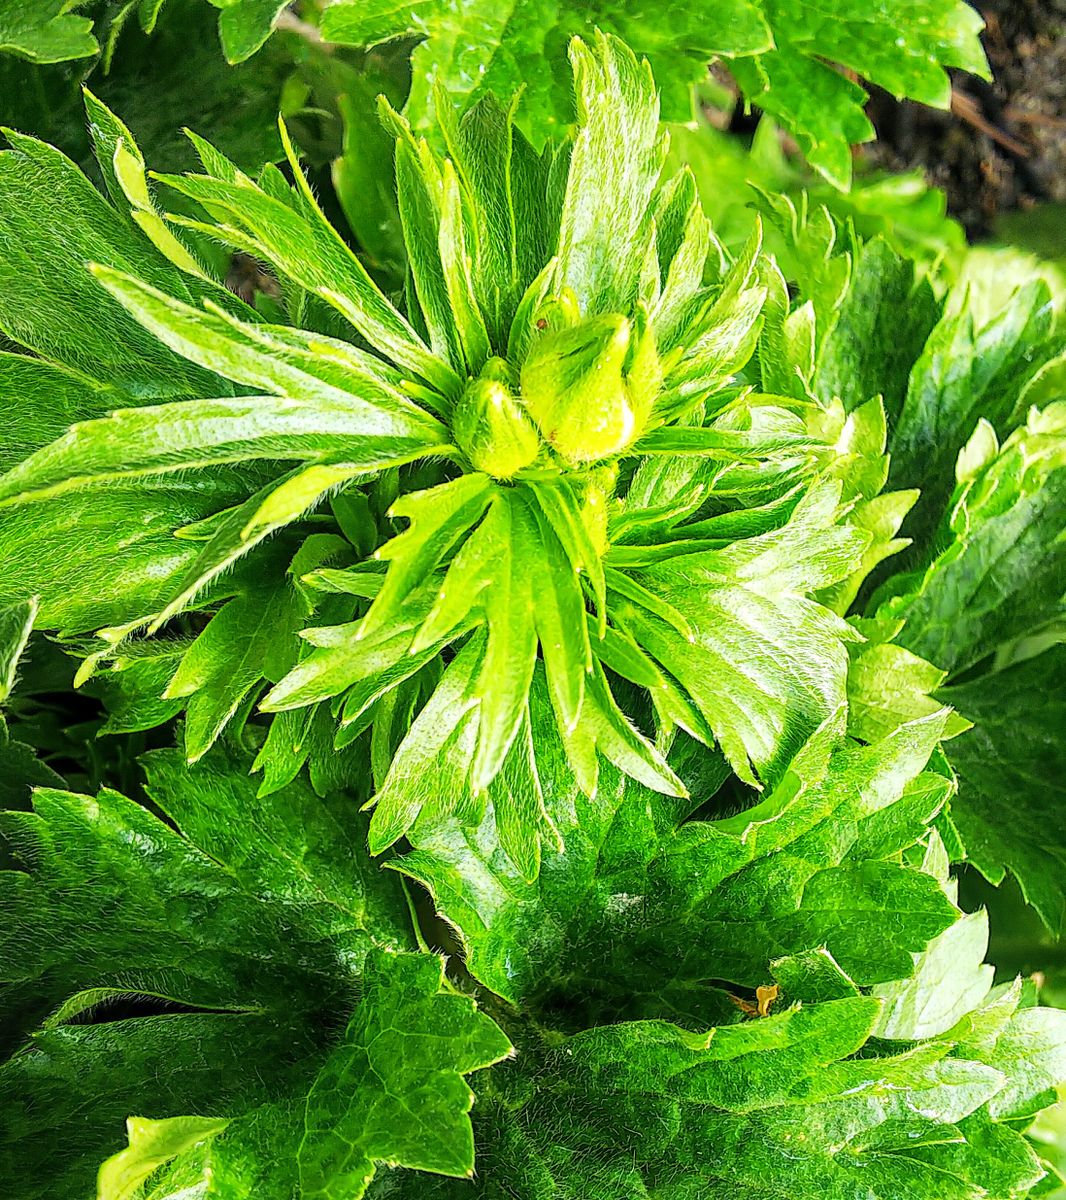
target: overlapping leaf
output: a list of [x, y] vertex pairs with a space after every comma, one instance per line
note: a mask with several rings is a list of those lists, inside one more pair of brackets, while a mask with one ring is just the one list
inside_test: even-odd
[[26, 4], [18, 0], [4, 0], [0, 7], [0, 52], [12, 53], [36, 63], [52, 63], [85, 57], [96, 53], [98, 46], [92, 32], [91, 19], [69, 12], [75, 5], [66, 0], [42, 0], [38, 3]]
[[[822, 402], [822, 434], [831, 438], [834, 391], [852, 406], [877, 389], [885, 392], [891, 465], [880, 477], [869, 457], [862, 500], [849, 516], [874, 534], [867, 564], [875, 566], [880, 550], [903, 550], [903, 564], [917, 569], [890, 578], [870, 599], [870, 618], [852, 618], [867, 640], [851, 647], [848, 730], [864, 739], [880, 737], [900, 723], [935, 710], [944, 684], [963, 676], [958, 695], [966, 701], [947, 731], [951, 736], [977, 726], [946, 749], [963, 782], [952, 809], [957, 833], [965, 825], [975, 861], [995, 881], [1013, 869], [1052, 929], [1062, 922], [1058, 821], [1046, 821], [1056, 794], [1055, 752], [1048, 747], [1062, 686], [1053, 671], [1066, 583], [1063, 575], [1061, 489], [1063, 434], [1059, 402], [1025, 413], [1027, 403], [1053, 398], [1061, 345], [1047, 291], [1039, 282], [1015, 290], [996, 314], [977, 328], [964, 290], [949, 294], [942, 315], [923, 284], [914, 285], [908, 264], [875, 245], [857, 249], [827, 217], [766, 196], [761, 203], [787, 239], [790, 257], [802, 268], [800, 296], [791, 302], [771, 301], [758, 357], [761, 373], [783, 388], [790, 373]], [[1022, 737], [1014, 744], [998, 716], [1004, 698], [1024, 695], [1026, 678], [1035, 681], [1040, 699], [1026, 706]], [[879, 495], [885, 480], [915, 490]], [[1009, 766], [1016, 750], [1026, 767], [1018, 773]], [[900, 330], [900, 304], [907, 306], [908, 324]], [[847, 588], [841, 597], [850, 603], [858, 589]]]
[[1034, 410], [999, 448], [991, 423], [983, 419], [959, 458], [959, 484], [943, 529], [944, 548], [923, 574], [886, 584], [886, 593], [901, 591], [899, 598], [886, 600], [886, 611], [907, 621], [900, 642], [955, 675], [1009, 644], [1031, 636], [1060, 616], [1066, 587], [1066, 548], [1061, 535], [1066, 519], [1066, 404], [1060, 401], [1041, 411]]
[[950, 759], [959, 779], [959, 797], [951, 809], [970, 861], [994, 882], [1001, 882], [1009, 870], [1050, 930], [1061, 932], [1066, 922], [1066, 836], [1063, 831], [1063, 743], [1061, 735], [1066, 709], [1063, 685], [1066, 654], [1061, 643], [1002, 670], [944, 689], [941, 695], [974, 723], [974, 728], [950, 747]]
[[[412, 831], [413, 851], [390, 864], [428, 886], [441, 913], [463, 938], [469, 970], [486, 986], [513, 1000], [542, 999], [556, 991], [655, 1006], [656, 992], [698, 1012], [708, 982], [725, 979], [752, 988], [765, 982], [769, 960], [827, 945], [844, 967], [865, 984], [909, 973], [911, 954], [952, 921], [952, 908], [936, 880], [892, 860], [914, 842], [947, 799], [950, 783], [922, 769], [943, 728], [945, 713], [913, 722], [872, 746], [833, 751], [836, 733], [830, 720], [765, 801], [728, 819], [685, 821], [693, 802], [670, 801], [604, 768], [595, 798], [584, 797], [567, 768], [540, 690], [531, 730], [547, 812], [562, 842], [558, 850], [545, 851], [538, 880], [526, 883], [503, 851], [496, 822], [488, 818], [475, 830], [457, 822]], [[693, 781], [698, 801], [706, 804], [729, 772], [722, 762]]]
[[891, 438], [892, 463], [891, 482], [897, 486], [921, 486], [921, 498], [908, 527], [920, 550], [927, 551], [955, 485], [955, 460], [982, 418], [1003, 439], [1026, 413], [1026, 389], [1062, 348], [1062, 338], [1053, 332], [1054, 314], [1050, 295], [1044, 282], [1035, 281], [1013, 293], [1005, 307], [980, 328], [974, 328], [974, 318], [965, 304], [946, 314], [931, 334], [912, 370], [905, 400]]
[[943, 667], [945, 676], [961, 681], [941, 692], [975, 727], [952, 745], [948, 754], [960, 777], [960, 792], [952, 813], [971, 861], [998, 883], [1010, 869], [1050, 929], [1062, 927], [1062, 845], [1056, 813], [1056, 720], [1062, 704], [1059, 633], [1066, 583], [1066, 562], [1063, 551], [1063, 455], [1066, 450], [1061, 402], [1035, 411], [1000, 446], [991, 424], [982, 419], [958, 459], [958, 485], [940, 534], [943, 548], [925, 571], [890, 580], [882, 593], [882, 614], [901, 625], [895, 642]]
[[[873, 1052], [867, 1040], [879, 1016], [878, 1000], [850, 994], [743, 1023], [692, 1032], [658, 1020], [624, 1023], [584, 1031], [555, 1044], [525, 1046], [516, 1063], [496, 1070], [478, 1115], [479, 1161], [490, 1165], [474, 1195], [506, 1194], [520, 1198], [593, 1196], [614, 1200], [653, 1196], [681, 1200], [709, 1195], [766, 1200], [784, 1191], [800, 1200], [862, 1196], [885, 1200], [901, 1195], [939, 1200], [1028, 1194], [1046, 1171], [1018, 1131], [996, 1118], [1025, 1110], [1025, 1101], [1046, 1079], [1061, 1071], [1062, 1013], [1043, 1009], [1020, 1009], [1016, 991], [978, 1010], [945, 1038], [893, 1053]], [[472, 1191], [442, 1180], [429, 1189], [399, 1173], [381, 1178], [379, 1195], [453, 1197]], [[1041, 1029], [1035, 1063], [1024, 1064], [1013, 1053], [1026, 1029]], [[977, 1026], [988, 1032], [979, 1047], [964, 1043]]]
[[[473, 1151], [467, 1114], [473, 1097], [460, 1077], [509, 1053], [509, 1043], [467, 997], [442, 992], [442, 963], [431, 955], [397, 952], [410, 941], [403, 896], [362, 853], [357, 825], [341, 797], [319, 798], [302, 783], [259, 801], [245, 762], [217, 751], [194, 770], [172, 751], [148, 759], [148, 792], [174, 826], [113, 792], [91, 798], [39, 790], [32, 813], [6, 813], [3, 828], [27, 870], [0, 875], [5, 901], [4, 974], [31, 1040], [0, 1069], [7, 1103], [0, 1157], [0, 1176], [13, 1194], [45, 1198], [87, 1193], [98, 1162], [121, 1147], [127, 1116], [170, 1120], [192, 1113], [207, 1120], [159, 1155], [155, 1165], [178, 1154], [165, 1178], [200, 1179], [211, 1196], [292, 1195], [297, 1170], [304, 1195], [361, 1195], [379, 1160], [462, 1175], [472, 1168]], [[104, 1167], [100, 1194], [127, 1197], [137, 1189], [134, 1165]], [[59, 1135], [65, 1152], [46, 1168]], [[334, 1026], [355, 1008], [343, 1034]]]
[[[16, 0], [6, 0], [0, 7], [0, 52], [12, 53], [36, 63], [53, 63], [90, 57], [100, 50], [91, 18], [74, 14], [69, 10], [79, 6], [67, 0], [34, 0], [29, 4]], [[272, 32], [276, 18], [285, 6], [283, 0], [209, 0], [221, 12], [218, 19], [218, 32], [226, 58], [232, 64], [242, 62], [260, 49]], [[131, 0], [116, 14], [105, 14], [110, 20], [101, 20], [96, 31], [102, 40], [107, 36], [109, 56], [112, 42], [135, 9], [141, 28], [147, 33], [153, 30], [166, 0]]]
[[945, 67], [958, 67], [986, 76], [987, 66], [977, 36], [982, 24], [971, 10], [953, 0], [916, 0], [872, 13], [860, 3], [786, 5], [775, 0], [716, 0], [710, 6], [683, 1], [653, 12], [625, 0], [547, 5], [535, 0], [466, 6], [461, 17], [447, 0], [408, 0], [400, 4], [375, 0], [334, 0], [323, 15], [322, 32], [328, 40], [365, 46], [412, 34], [424, 39], [413, 53], [413, 83], [408, 108], [416, 124], [425, 128], [433, 115], [432, 96], [435, 85], [465, 98], [492, 92], [508, 100], [519, 83], [526, 87], [523, 120], [538, 142], [570, 117], [563, 51], [569, 39], [595, 25], [625, 39], [639, 53], [647, 53], [663, 90], [667, 120], [686, 121], [692, 117], [692, 86], [704, 76], [709, 59], [720, 57], [731, 66], [747, 99], [776, 116], [797, 139], [814, 166], [838, 186], [847, 186], [851, 171], [848, 144], [869, 140], [874, 133], [863, 111], [866, 92], [829, 65], [836, 62], [895, 94], [946, 108], [950, 91]]

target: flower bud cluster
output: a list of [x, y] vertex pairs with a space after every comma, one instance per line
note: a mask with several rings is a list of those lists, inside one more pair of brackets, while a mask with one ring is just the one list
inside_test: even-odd
[[615, 457], [638, 439], [645, 428], [663, 379], [653, 335], [642, 309], [632, 318], [612, 313], [583, 318], [571, 292], [547, 301], [536, 314], [534, 339], [516, 380], [510, 366], [500, 358], [491, 359], [479, 377], [470, 383], [454, 410], [453, 430], [458, 444], [473, 468], [503, 480], [511, 479], [549, 449], [568, 467], [580, 469]]

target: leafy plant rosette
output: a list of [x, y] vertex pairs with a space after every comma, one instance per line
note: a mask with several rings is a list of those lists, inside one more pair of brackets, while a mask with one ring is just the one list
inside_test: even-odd
[[[886, 440], [922, 442], [924, 391], [907, 392], [923, 347], [954, 320], [889, 250], [765, 197], [806, 275], [795, 297], [756, 234], [733, 262], [717, 247], [687, 172], [661, 179], [665, 147], [650, 70], [616, 40], [571, 43], [578, 123], [564, 146], [535, 152], [491, 97], [457, 120], [439, 95], [441, 154], [387, 107], [409, 272], [403, 297], [386, 297], [322, 214], [283, 128], [292, 179], [269, 165], [254, 180], [197, 138], [204, 174], [150, 180], [131, 133], [90, 95], [88, 113], [109, 203], [56, 150], [13, 132], [0, 162], [0, 231], [6, 252], [0, 326], [17, 348], [0, 355], [8, 431], [0, 496], [6, 679], [34, 620], [82, 658], [80, 681], [104, 699], [108, 735], [150, 728], [183, 713], [182, 747], [146, 755], [144, 801], [38, 787], [32, 810], [7, 813], [3, 829], [22, 866], [1, 875], [11, 1056], [0, 1071], [6, 1103], [0, 1169], [11, 1195], [111, 1200], [394, 1196], [635, 1197], [1016, 1197], [1042, 1187], [1048, 1171], [1024, 1132], [1066, 1073], [1066, 1022], [1021, 981], [992, 988], [984, 915], [960, 913], [948, 865], [962, 853], [948, 740], [968, 725], [933, 696], [945, 676], [903, 643], [908, 591], [862, 618], [852, 612], [871, 572], [907, 543], [896, 536], [917, 492], [890, 490]], [[1057, 353], [1052, 335], [1011, 326], [982, 342], [1005, 410]], [[208, 273], [204, 238], [255, 257], [277, 282], [250, 307]], [[408, 880], [424, 885], [463, 953], [464, 971], [428, 951]], [[900, 293], [909, 303], [891, 338], [878, 325]], [[1028, 419], [1034, 437], [1057, 429], [1053, 403]], [[182, 194], [182, 217], [165, 214], [166, 188]]]

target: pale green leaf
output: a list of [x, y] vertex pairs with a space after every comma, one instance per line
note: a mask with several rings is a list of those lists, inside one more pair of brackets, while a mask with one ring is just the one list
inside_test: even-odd
[[[649, 66], [638, 61], [624, 45], [598, 34], [590, 46], [576, 39], [570, 46], [577, 101], [577, 126], [560, 223], [556, 289], [572, 287], [586, 316], [628, 310], [634, 299], [632, 279], [644, 252], [649, 231], [648, 208], [663, 162], [665, 146], [658, 124], [658, 103]], [[623, 160], [616, 155], [620, 144], [627, 148]]]
[[152, 1173], [178, 1155], [193, 1149], [205, 1141], [216, 1136], [226, 1128], [229, 1120], [195, 1117], [178, 1117], [162, 1120], [155, 1120], [130, 1116], [127, 1120], [128, 1147], [101, 1164], [97, 1185], [97, 1200], [136, 1200], [141, 1185]]

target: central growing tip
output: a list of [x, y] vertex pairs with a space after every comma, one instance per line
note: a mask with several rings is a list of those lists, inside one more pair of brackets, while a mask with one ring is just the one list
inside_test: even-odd
[[495, 356], [467, 386], [454, 410], [452, 425], [456, 442], [473, 468], [503, 481], [538, 463], [578, 469], [612, 458], [628, 448], [643, 432], [663, 379], [654, 338], [641, 309], [634, 319], [615, 313], [582, 318], [576, 298], [569, 289], [545, 302], [534, 317], [531, 342], [521, 367]]

